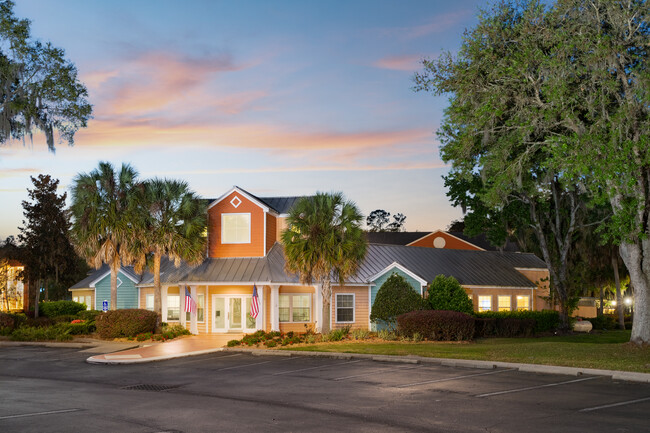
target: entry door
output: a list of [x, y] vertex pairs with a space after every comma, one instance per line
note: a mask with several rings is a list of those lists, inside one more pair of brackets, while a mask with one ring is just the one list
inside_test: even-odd
[[250, 315], [251, 296], [235, 295], [212, 295], [213, 315], [213, 319], [212, 332], [254, 332], [256, 328], [255, 320]]

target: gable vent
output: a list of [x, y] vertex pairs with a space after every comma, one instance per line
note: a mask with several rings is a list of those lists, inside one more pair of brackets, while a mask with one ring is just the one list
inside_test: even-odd
[[234, 196], [232, 200], [229, 202], [234, 206], [232, 207], [237, 208], [242, 202], [242, 201], [238, 196]]

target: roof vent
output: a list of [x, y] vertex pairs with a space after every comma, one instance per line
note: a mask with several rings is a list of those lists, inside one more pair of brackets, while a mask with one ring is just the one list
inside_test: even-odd
[[238, 196], [234, 196], [232, 200], [229, 202], [234, 206], [232, 207], [237, 208], [242, 202], [242, 201]]

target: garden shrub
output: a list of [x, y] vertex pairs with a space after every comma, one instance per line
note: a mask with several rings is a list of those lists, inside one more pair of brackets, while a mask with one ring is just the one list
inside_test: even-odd
[[474, 314], [476, 318], [488, 318], [501, 319], [505, 318], [524, 319], [534, 319], [535, 321], [534, 333], [554, 331], [559, 325], [559, 312], [552, 310], [547, 310], [537, 311], [527, 310], [525, 311], [503, 311], [501, 312], [487, 311]]
[[398, 339], [398, 337], [396, 333], [392, 331], [388, 330], [379, 330], [377, 333], [378, 338], [388, 341], [393, 341]]
[[428, 290], [428, 299], [429, 307], [433, 310], [440, 310], [461, 312], [469, 314], [473, 314], [473, 304], [467, 293], [460, 284], [454, 277], [447, 277], [443, 275], [439, 275], [430, 283]]
[[536, 323], [535, 319], [526, 318], [502, 317], [497, 318], [476, 318], [475, 327], [475, 337], [479, 338], [484, 337], [502, 337], [506, 338], [517, 337], [528, 337], [534, 335], [535, 331]]
[[269, 348], [272, 348], [277, 346], [277, 342], [273, 340], [268, 340], [263, 343]]
[[159, 316], [154, 312], [142, 309], [123, 309], [110, 311], [97, 316], [96, 325], [97, 331], [101, 338], [109, 338], [134, 337], [141, 333], [150, 332], [154, 332], [156, 324]]
[[389, 329], [394, 330], [396, 325], [396, 317], [405, 313], [423, 308], [423, 300], [420, 295], [416, 292], [406, 279], [397, 273], [393, 273], [382, 285], [378, 291], [371, 310], [370, 320], [378, 324], [385, 324]]
[[398, 316], [397, 321], [400, 334], [410, 338], [417, 332], [422, 337], [430, 340], [451, 341], [472, 340], [475, 330], [475, 321], [474, 317], [464, 313], [454, 311], [436, 310], [424, 310], [422, 311], [415, 311]]
[[482, 338], [495, 336], [497, 332], [497, 319], [489, 317], [475, 317], [475, 338]]
[[87, 335], [91, 334], [96, 331], [96, 327], [95, 322], [91, 321], [84, 321], [77, 323], [69, 323], [66, 327], [69, 331], [70, 335]]
[[59, 324], [49, 327], [40, 327], [22, 326], [14, 330], [11, 335], [10, 338], [15, 341], [49, 341], [53, 340], [60, 341], [68, 341], [73, 338], [67, 325], [63, 324]]
[[14, 315], [9, 313], [0, 312], [0, 328], [8, 328], [13, 329], [16, 325], [16, 321]]
[[227, 342], [227, 347], [233, 347], [237, 346], [241, 344], [241, 341], [239, 340], [231, 340]]
[[364, 340], [368, 338], [370, 334], [369, 331], [362, 329], [356, 329], [351, 332], [352, 339], [357, 340]]
[[50, 317], [50, 318], [59, 316], [68, 315], [74, 316], [80, 312], [86, 310], [86, 305], [84, 304], [72, 301], [64, 301], [53, 301], [43, 302], [39, 303], [39, 313], [46, 317]]
[[97, 317], [98, 316], [102, 314], [102, 311], [98, 310], [85, 310], [78, 312], [76, 315], [77, 318], [88, 321], [88, 320], [95, 321]]
[[24, 323], [24, 326], [31, 327], [50, 327], [54, 325], [55, 323], [54, 319], [46, 317], [39, 317], [35, 318], [27, 318]]

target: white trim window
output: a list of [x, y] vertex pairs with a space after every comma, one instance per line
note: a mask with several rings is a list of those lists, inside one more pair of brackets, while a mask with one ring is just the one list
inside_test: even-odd
[[478, 303], [478, 308], [479, 312], [484, 311], [491, 311], [492, 297], [491, 295], [487, 295], [485, 296], [479, 296]]
[[92, 305], [91, 301], [92, 297], [90, 295], [86, 296], [73, 296], [73, 301], [76, 302], [81, 303], [86, 305], [86, 310], [90, 310], [92, 309]]
[[[197, 318], [197, 323], [203, 323], [204, 321], [204, 313], [205, 297], [203, 293], [200, 293], [196, 294], [196, 302], [197, 306], [196, 310]], [[191, 314], [193, 313], [187, 312], [186, 313], [186, 321], [189, 322], [191, 321]]]
[[284, 323], [303, 323], [310, 322], [311, 316], [311, 294], [279, 294], [279, 322]]
[[511, 296], [498, 295], [498, 311], [511, 311]]
[[251, 213], [225, 213], [221, 215], [221, 244], [246, 244], [251, 243]]
[[518, 295], [516, 300], [517, 304], [517, 311], [525, 311], [530, 310], [530, 297], [526, 295]]
[[150, 294], [146, 294], [145, 297], [145, 309], [151, 311], [155, 310], [154, 309], [154, 294], [152, 293]]
[[335, 299], [335, 313], [336, 311], [335, 319], [336, 323], [355, 323], [355, 293], [337, 293]]
[[167, 321], [178, 321], [180, 317], [180, 295], [176, 294], [171, 294], [167, 296]]

